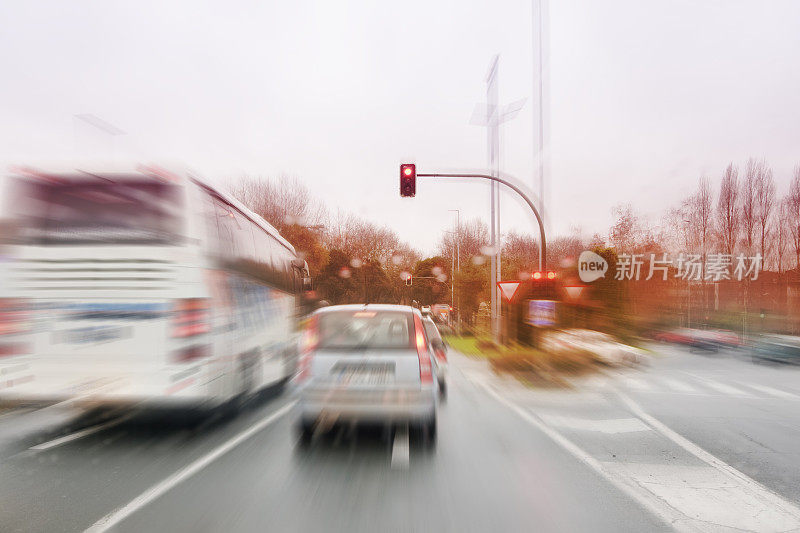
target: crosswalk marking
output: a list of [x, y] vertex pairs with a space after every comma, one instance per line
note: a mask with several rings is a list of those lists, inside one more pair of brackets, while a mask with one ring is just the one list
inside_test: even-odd
[[742, 385], [756, 390], [765, 394], [781, 398], [788, 399], [800, 399], [800, 396], [781, 390], [773, 388], [768, 386], [756, 384], [748, 383]]
[[670, 389], [680, 392], [696, 392], [696, 389], [685, 383], [679, 380], [668, 378], [663, 378], [663, 380]]
[[719, 392], [730, 395], [740, 397], [751, 397], [754, 395], [747, 393], [747, 392], [727, 384], [719, 382], [704, 378], [702, 378], [703, 384]]
[[639, 390], [645, 390], [653, 388], [651, 384], [643, 380], [635, 378], [627, 377], [629, 378], [625, 378], [625, 383], [630, 387]]
[[577, 430], [594, 431], [609, 434], [614, 434], [647, 431], [652, 429], [637, 418], [613, 419], [607, 419], [603, 420], [540, 414], [539, 417], [549, 424], [558, 427]]
[[[722, 394], [742, 398], [756, 398], [761, 399], [776, 398], [794, 400], [800, 400], [800, 395], [765, 385], [739, 381], [734, 381], [735, 385], [699, 376], [692, 375], [691, 379], [685, 380], [668, 377], [649, 376], [648, 378], [617, 375], [619, 382], [627, 389], [641, 392], [662, 393], [676, 393], [700, 395], [712, 395]], [[597, 386], [599, 382], [590, 381], [586, 383]]]

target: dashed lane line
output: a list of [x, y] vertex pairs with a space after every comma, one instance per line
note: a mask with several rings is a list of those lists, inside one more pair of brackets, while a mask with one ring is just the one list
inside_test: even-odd
[[409, 460], [410, 453], [409, 434], [408, 427], [401, 427], [396, 430], [392, 449], [391, 462], [391, 468], [398, 470], [405, 470], [409, 468], [410, 458]]

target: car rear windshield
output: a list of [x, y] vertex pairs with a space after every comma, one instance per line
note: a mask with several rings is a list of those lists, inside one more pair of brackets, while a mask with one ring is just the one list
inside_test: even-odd
[[85, 181], [45, 182], [21, 182], [16, 190], [15, 198], [20, 214], [16, 221], [14, 240], [26, 244], [59, 245], [76, 244], [171, 244], [177, 240], [181, 230], [181, 195], [179, 186], [152, 181], [126, 181], [114, 182], [97, 179]]
[[437, 327], [432, 321], [428, 320], [424, 320], [423, 323], [426, 334], [429, 340], [433, 341], [434, 340], [441, 340], [441, 337]]
[[357, 311], [338, 311], [322, 313], [319, 318], [319, 349], [386, 349], [413, 348], [413, 319], [411, 313], [399, 311], [380, 311], [361, 310]]

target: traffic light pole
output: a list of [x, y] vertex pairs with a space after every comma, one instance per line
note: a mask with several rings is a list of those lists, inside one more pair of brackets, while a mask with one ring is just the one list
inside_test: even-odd
[[449, 178], [480, 178], [500, 183], [510, 188], [523, 198], [532, 211], [538, 223], [540, 232], [539, 253], [539, 272], [546, 272], [546, 241], [545, 230], [542, 218], [531, 199], [520, 187], [505, 179], [487, 174], [473, 173], [416, 173], [416, 177]]

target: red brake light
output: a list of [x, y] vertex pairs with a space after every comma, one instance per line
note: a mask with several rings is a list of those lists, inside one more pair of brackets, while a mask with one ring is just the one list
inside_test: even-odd
[[415, 341], [418, 354], [420, 373], [420, 380], [422, 384], [432, 383], [432, 371], [430, 358], [424, 333], [424, 329], [420, 318], [415, 313], [414, 317], [415, 331]]
[[547, 277], [550, 281], [551, 280], [555, 279], [556, 275], [556, 273], [551, 271], [547, 273]]
[[208, 303], [208, 299], [202, 298], [191, 298], [189, 299], [180, 299], [175, 302], [173, 310], [173, 327], [172, 336], [175, 338], [185, 338], [211, 332], [211, 315]]
[[296, 381], [301, 382], [306, 380], [310, 377], [311, 363], [313, 357], [313, 353], [316, 349], [319, 343], [319, 317], [315, 316], [310, 319], [309, 323], [304, 331], [301, 339], [300, 354], [298, 365], [298, 373]]
[[534, 272], [532, 276], [534, 280], [538, 280], [542, 278], [542, 273], [540, 272]]

